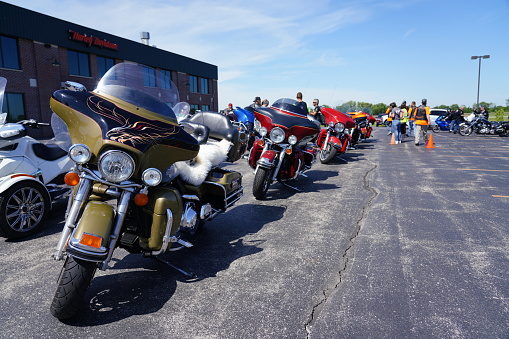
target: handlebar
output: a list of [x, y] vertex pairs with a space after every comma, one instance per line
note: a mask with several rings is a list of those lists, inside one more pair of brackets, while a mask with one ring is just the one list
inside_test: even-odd
[[34, 119], [30, 119], [26, 120], [22, 120], [17, 123], [26, 126], [28, 126], [34, 128], [39, 128], [39, 126], [50, 126], [50, 123], [45, 123], [39, 122]]

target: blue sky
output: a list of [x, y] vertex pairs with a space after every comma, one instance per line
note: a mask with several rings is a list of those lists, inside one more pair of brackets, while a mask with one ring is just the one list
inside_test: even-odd
[[482, 59], [480, 100], [504, 106], [509, 98], [509, 0], [406, 0], [347, 0], [325, 1], [283, 0], [279, 1], [203, 0], [99, 0], [7, 0], [6, 2], [132, 40], [139, 41], [140, 31], [148, 31], [151, 35], [150, 45], [217, 65], [219, 70], [219, 108], [224, 108], [230, 102], [237, 106], [247, 106], [256, 95], [273, 101], [282, 97], [293, 97], [300, 90], [309, 104], [316, 97], [323, 104], [336, 105], [351, 100], [375, 103], [385, 103], [428, 99], [429, 106], [459, 104], [470, 106], [476, 102], [477, 93], [478, 61], [469, 59], [474, 55], [491, 55], [490, 59]]

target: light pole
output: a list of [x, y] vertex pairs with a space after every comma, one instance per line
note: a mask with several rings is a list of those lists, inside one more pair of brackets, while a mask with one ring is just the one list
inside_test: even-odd
[[477, 110], [479, 107], [479, 100], [480, 82], [481, 62], [481, 59], [486, 59], [490, 58], [490, 55], [484, 55], [482, 56], [471, 56], [471, 60], [479, 59], [479, 63], [478, 78], [478, 82], [477, 99]]

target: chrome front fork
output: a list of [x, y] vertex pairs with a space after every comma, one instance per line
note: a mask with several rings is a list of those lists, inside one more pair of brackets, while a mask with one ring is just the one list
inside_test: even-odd
[[64, 253], [68, 238], [76, 226], [78, 215], [84, 204], [89, 196], [92, 183], [92, 180], [84, 178], [81, 178], [77, 191], [75, 195], [70, 195], [69, 199], [73, 201], [68, 203], [71, 205], [66, 213], [66, 219], [65, 224], [63, 229], [57, 246], [56, 251], [52, 257], [56, 260], [62, 260], [64, 257], [63, 253]]

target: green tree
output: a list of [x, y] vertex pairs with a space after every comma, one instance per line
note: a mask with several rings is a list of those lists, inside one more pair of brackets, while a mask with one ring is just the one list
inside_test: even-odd
[[495, 120], [498, 121], [503, 121], [504, 119], [504, 108], [501, 106], [499, 106], [495, 111]]
[[386, 104], [382, 103], [379, 103], [372, 105], [373, 115], [383, 114], [385, 113], [388, 106]]

